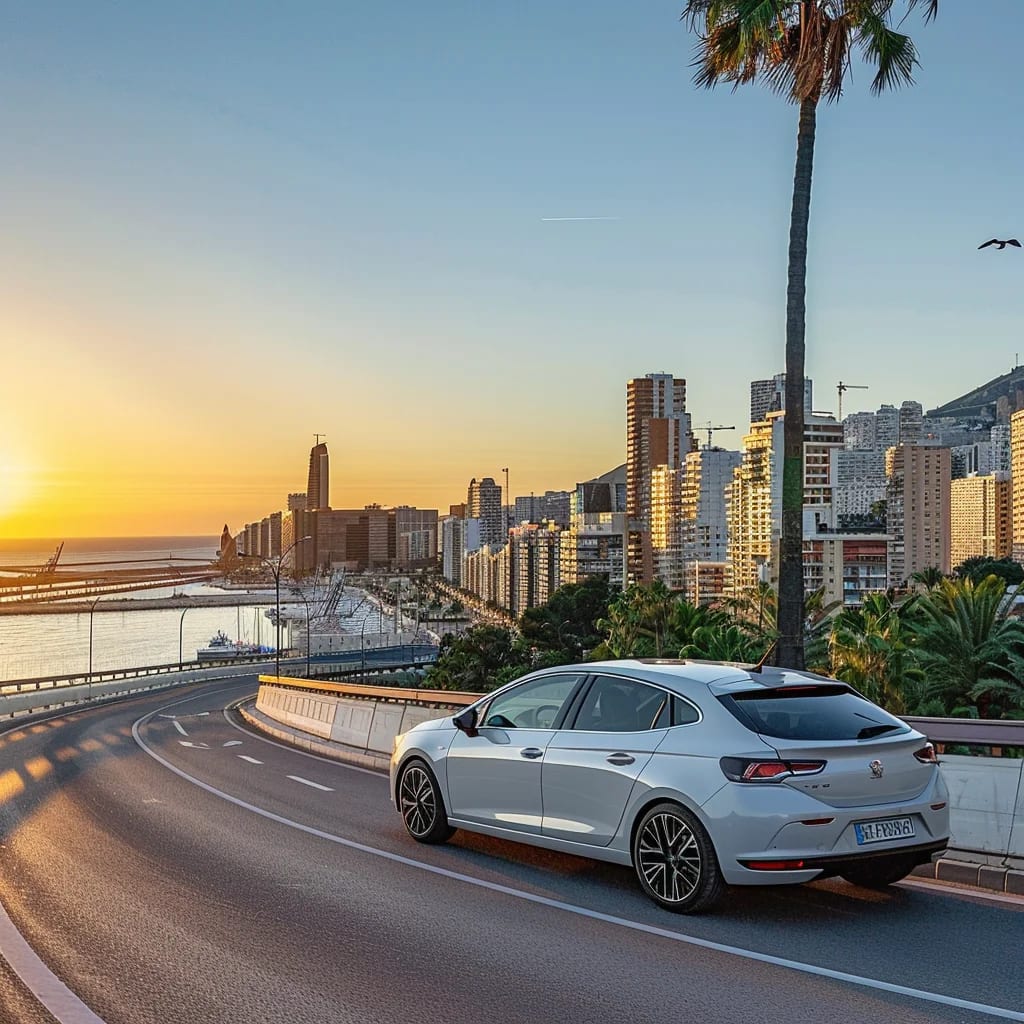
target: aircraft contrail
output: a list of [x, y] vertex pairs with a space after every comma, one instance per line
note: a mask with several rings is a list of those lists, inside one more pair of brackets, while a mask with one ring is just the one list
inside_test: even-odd
[[616, 216], [584, 216], [580, 217], [542, 217], [540, 221], [544, 222], [588, 221], [614, 221], [620, 219]]

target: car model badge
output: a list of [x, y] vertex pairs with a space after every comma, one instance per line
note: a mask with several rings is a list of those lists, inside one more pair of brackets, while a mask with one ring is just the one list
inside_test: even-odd
[[869, 763], [869, 767], [873, 778], [881, 778], [884, 773], [884, 767], [881, 761], [876, 759]]

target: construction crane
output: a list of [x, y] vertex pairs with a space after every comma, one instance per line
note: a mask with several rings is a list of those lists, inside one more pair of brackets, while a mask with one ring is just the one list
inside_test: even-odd
[[842, 413], [843, 394], [846, 390], [853, 389], [868, 389], [868, 386], [860, 385], [850, 385], [840, 381], [837, 386], [838, 398], [838, 419], [841, 423], [843, 418]]
[[707, 442], [706, 449], [710, 449], [712, 445], [712, 435], [714, 431], [727, 430], [732, 430], [736, 429], [735, 426], [724, 426], [720, 425], [716, 426], [712, 425], [711, 420], [705, 425], [701, 426], [697, 429], [707, 432]]

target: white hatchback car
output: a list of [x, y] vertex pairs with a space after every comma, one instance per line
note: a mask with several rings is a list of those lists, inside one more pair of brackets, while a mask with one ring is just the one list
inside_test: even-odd
[[445, 842], [457, 828], [634, 867], [643, 890], [661, 906], [680, 913], [708, 909], [726, 885], [792, 884], [835, 875], [862, 886], [878, 887], [896, 882], [946, 848], [949, 834], [948, 797], [933, 748], [927, 738], [841, 682], [809, 673], [720, 663], [642, 659], [563, 666], [532, 673], [484, 697], [456, 715], [422, 723], [396, 739], [391, 762], [391, 794], [412, 838], [425, 843]]

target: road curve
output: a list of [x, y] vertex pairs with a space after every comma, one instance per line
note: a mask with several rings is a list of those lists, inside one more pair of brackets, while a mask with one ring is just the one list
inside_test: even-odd
[[1024, 972], [1019, 971], [1024, 904], [910, 885], [879, 895], [833, 881], [792, 889], [733, 890], [715, 915], [677, 919], [644, 899], [629, 870], [462, 834], [442, 848], [412, 844], [390, 806], [384, 777], [303, 754], [245, 731], [225, 708], [256, 688], [253, 679], [203, 684], [14, 726], [0, 733], [0, 1020], [5, 1024], [329, 1024], [407, 1020], [500, 1024], [536, 1019], [575, 1022], [818, 1022], [828, 1019], [916, 1022], [1024, 1020]]

